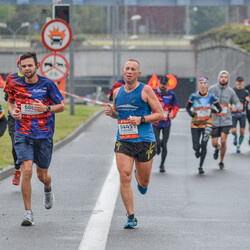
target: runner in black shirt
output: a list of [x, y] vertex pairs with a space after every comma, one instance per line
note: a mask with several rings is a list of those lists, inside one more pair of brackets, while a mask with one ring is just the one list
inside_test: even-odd
[[[249, 100], [248, 92], [244, 89], [244, 78], [240, 76], [239, 75], [236, 79], [236, 86], [234, 89], [239, 99], [241, 104], [239, 109], [235, 112], [232, 112], [232, 127], [231, 131], [234, 136], [234, 139], [233, 144], [238, 147], [237, 148], [236, 152], [239, 153], [240, 153], [240, 146], [244, 138], [245, 129], [246, 121], [246, 101], [250, 101]], [[238, 138], [237, 131], [237, 122], [239, 122], [240, 128], [240, 133], [239, 140], [236, 139]]]
[[[250, 144], [250, 102], [248, 102], [246, 106], [246, 112], [249, 125], [249, 146]], [[248, 92], [249, 96], [250, 94], [250, 84], [248, 84], [245, 88]]]

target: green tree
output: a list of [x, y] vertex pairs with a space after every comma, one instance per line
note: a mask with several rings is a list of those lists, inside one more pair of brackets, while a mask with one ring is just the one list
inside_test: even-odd
[[225, 11], [224, 7], [193, 7], [195, 8], [190, 8], [190, 12], [191, 32], [193, 34], [200, 34], [206, 31], [224, 24], [225, 16]]
[[106, 12], [103, 6], [76, 6], [73, 11], [74, 17], [74, 33], [77, 34], [100, 34], [101, 32], [101, 26], [105, 24], [106, 24]]

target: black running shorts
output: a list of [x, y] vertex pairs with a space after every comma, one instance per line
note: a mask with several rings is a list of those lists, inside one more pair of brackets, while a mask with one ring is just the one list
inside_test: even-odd
[[146, 162], [151, 160], [156, 154], [156, 142], [137, 142], [137, 143], [122, 141], [116, 141], [115, 147], [114, 151], [117, 153], [122, 153], [128, 156], [135, 158], [140, 162]]
[[221, 132], [226, 133], [224, 134], [229, 134], [229, 132], [231, 128], [231, 126], [223, 126], [221, 127], [214, 127], [212, 128], [212, 132], [211, 134], [212, 138], [220, 137], [221, 136]]
[[246, 122], [246, 115], [241, 113], [235, 113], [237, 114], [232, 114], [232, 128], [236, 128], [237, 127], [237, 123], [239, 122], [240, 128], [245, 128]]

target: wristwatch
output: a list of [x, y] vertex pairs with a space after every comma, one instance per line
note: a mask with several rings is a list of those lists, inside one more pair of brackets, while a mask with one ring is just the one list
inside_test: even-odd
[[145, 117], [143, 115], [141, 118], [141, 124], [144, 123], [145, 123]]
[[51, 112], [51, 107], [48, 105], [46, 108], [47, 112]]

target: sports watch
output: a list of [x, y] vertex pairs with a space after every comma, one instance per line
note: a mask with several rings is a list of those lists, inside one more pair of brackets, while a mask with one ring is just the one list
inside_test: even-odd
[[141, 123], [145, 123], [145, 117], [143, 115], [141, 118]]
[[48, 105], [46, 108], [47, 112], [51, 112], [51, 107]]

